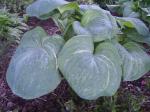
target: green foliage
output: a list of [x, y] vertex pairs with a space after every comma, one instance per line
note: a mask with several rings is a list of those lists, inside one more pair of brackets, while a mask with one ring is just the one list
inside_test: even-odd
[[11, 42], [19, 43], [21, 35], [22, 35], [23, 31], [25, 31], [27, 29], [27, 25], [22, 22], [21, 18], [19, 18], [16, 14], [12, 14], [8, 13], [6, 9], [0, 9], [0, 38], [2, 46], [0, 46], [0, 48], [1, 50], [5, 48], [8, 44], [13, 43]]
[[[150, 24], [150, 18], [149, 16], [150, 12], [149, 8], [150, 10], [150, 4], [149, 0], [121, 0], [116, 4], [118, 5], [108, 5], [108, 8], [110, 8], [110, 10], [115, 10], [116, 14], [117, 13], [124, 16], [125, 17], [130, 17], [139, 18], [143, 20], [149, 24]], [[119, 9], [121, 10], [116, 10], [119, 6]]]
[[21, 18], [20, 18], [15, 14], [11, 14], [6, 11], [8, 10], [2, 9], [0, 11], [0, 39], [11, 41], [18, 40], [20, 40], [20, 37], [23, 32], [22, 31], [22, 30], [26, 30], [27, 29], [27, 25], [22, 22]]
[[[120, 84], [122, 72], [121, 74], [121, 61], [119, 61], [120, 56], [119, 55], [116, 48], [110, 43], [109, 42], [105, 42], [101, 44], [100, 44], [95, 48], [94, 47], [94, 42], [91, 36], [78, 36], [70, 39], [64, 46], [59, 55], [58, 59], [59, 67], [64, 76], [69, 83], [70, 85], [80, 97], [86, 99], [91, 100], [96, 99], [101, 96], [110, 96], [114, 94], [118, 88]], [[116, 62], [115, 58], [117, 58], [119, 62]], [[94, 53], [94, 48], [95, 50], [95, 52]]]
[[119, 51], [119, 55], [120, 54], [123, 61], [123, 76], [125, 81], [131, 81], [139, 79], [144, 74], [148, 72], [150, 68], [150, 59], [149, 55], [145, 53], [142, 48], [140, 48], [142, 47], [137, 44], [132, 42], [129, 42], [123, 45], [124, 46], [116, 45]]
[[[11, 62], [10, 63], [9, 68], [7, 72], [7, 80], [10, 87], [12, 88], [13, 92], [19, 96], [23, 97], [25, 99], [31, 99], [36, 98], [53, 91], [58, 85], [60, 83], [61, 79], [59, 75], [57, 64], [57, 59], [56, 57], [60, 49], [64, 43], [63, 39], [60, 36], [56, 35], [49, 37], [42, 28], [38, 27], [28, 32], [24, 35], [19, 47], [18, 48]], [[16, 66], [19, 66], [19, 69], [16, 69]]]
[[8, 9], [13, 12], [18, 12], [24, 10], [24, 9], [26, 6], [36, 0], [0, 0], [0, 8], [4, 8], [4, 7]]
[[81, 24], [79, 21], [75, 21], [73, 24], [73, 26], [74, 30], [77, 35], [83, 35], [87, 34], [88, 35], [92, 35], [94, 39], [95, 42], [98, 42], [109, 39], [114, 38], [119, 31], [115, 18], [112, 17], [110, 13], [104, 10], [100, 9], [98, 11], [92, 10], [85, 11], [85, 12], [82, 18], [81, 19]]
[[143, 43], [146, 36], [148, 41], [150, 39], [149, 35], [150, 33], [146, 25], [141, 21], [132, 17], [116, 17], [112, 16], [109, 12], [102, 9], [96, 5], [79, 5], [75, 2], [71, 3], [61, 0], [47, 0], [43, 1], [39, 0], [27, 7], [27, 14], [30, 16], [35, 16], [40, 19], [44, 19], [53, 18], [62, 32], [62, 37], [53, 35], [51, 38], [47, 37], [45, 33], [42, 28], [36, 28], [26, 33], [25, 34], [15, 54], [12, 59], [7, 72], [7, 81], [10, 87], [14, 93], [26, 99], [33, 99], [46, 94], [50, 92], [56, 88], [60, 81], [58, 79], [59, 75], [58, 70], [61, 72], [63, 77], [67, 80], [69, 84], [72, 88], [81, 98], [89, 100], [94, 100], [102, 96], [111, 96], [115, 94], [119, 87], [122, 79], [125, 81], [133, 81], [138, 79], [150, 70], [150, 58], [143, 47], [133, 39], [129, 38], [128, 34], [132, 33], [125, 31], [129, 28], [135, 31], [139, 36], [140, 34], [141, 43]]
[[51, 12], [58, 7], [62, 5], [67, 4], [68, 3], [64, 0], [44, 0], [44, 3], [43, 0], [39, 0], [37, 1], [32, 4], [28, 6], [26, 11], [29, 16], [34, 16], [39, 18], [42, 17], [42, 16], [47, 14]]

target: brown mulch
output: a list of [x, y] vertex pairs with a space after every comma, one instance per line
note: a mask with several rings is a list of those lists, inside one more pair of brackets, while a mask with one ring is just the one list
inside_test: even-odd
[[61, 33], [57, 26], [55, 24], [52, 19], [44, 20], [42, 20], [42, 21], [36, 18], [31, 18], [27, 21], [29, 22], [27, 24], [31, 27], [29, 28], [33, 28], [37, 26], [42, 26], [40, 27], [44, 28], [45, 31], [50, 35], [56, 34], [60, 34]]

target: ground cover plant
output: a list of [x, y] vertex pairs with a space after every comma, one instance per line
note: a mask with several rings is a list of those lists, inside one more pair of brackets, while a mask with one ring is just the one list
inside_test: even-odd
[[[136, 17], [124, 16], [123, 13], [125, 9], [124, 2], [118, 2], [117, 6], [111, 5], [107, 5], [111, 12], [104, 10], [96, 5], [80, 5], [76, 2], [68, 2], [61, 0], [38, 0], [26, 8], [26, 14], [35, 20], [35, 24], [39, 24], [38, 21], [44, 25], [43, 22], [47, 22], [44, 29], [38, 26], [25, 33], [9, 65], [6, 75], [7, 82], [13, 93], [25, 99], [31, 103], [35, 103], [36, 102], [42, 105], [38, 100], [41, 100], [51, 102], [48, 97], [42, 96], [51, 93], [53, 97], [56, 97], [56, 101], [61, 107], [55, 105], [55, 108], [59, 108], [62, 112], [80, 112], [78, 111], [87, 112], [118, 112], [122, 111], [139, 112], [148, 112], [144, 106], [149, 104], [148, 102], [149, 97], [141, 96], [149, 93], [146, 88], [149, 88], [149, 81], [148, 76], [143, 76], [150, 70], [150, 58], [148, 54], [149, 46], [149, 32], [148, 23], [140, 16]], [[50, 31], [45, 31], [46, 27], [50, 27], [47, 21], [51, 21], [51, 17], [58, 27], [57, 34], [51, 34], [51, 37], [45, 32], [51, 33]], [[59, 89], [66, 80], [67, 90], [69, 89], [69, 94]], [[62, 98], [64, 94], [69, 95], [71, 94], [71, 98], [66, 100]], [[39, 108], [31, 111], [44, 111]], [[35, 102], [31, 102], [29, 99], [35, 99]], [[51, 110], [47, 106], [45, 111]], [[122, 9], [117, 12], [116, 8]], [[55, 94], [58, 90], [60, 95]], [[37, 21], [35, 17], [40, 19]], [[57, 112], [54, 108], [53, 112]], [[134, 1], [135, 5], [138, 2]], [[83, 111], [83, 106], [86, 107]], [[24, 111], [27, 111], [25, 107]]]
[[26, 31], [28, 28], [26, 24], [24, 23], [23, 22], [21, 18], [19, 18], [17, 14], [10, 14], [7, 9], [4, 8], [0, 10], [0, 38], [1, 42], [0, 49], [0, 54], [1, 56], [3, 52], [7, 46], [11, 43], [19, 43], [21, 37], [24, 31]]
[[24, 12], [25, 7], [34, 1], [35, 0], [0, 0], [0, 8], [3, 8], [4, 7], [8, 9], [12, 12], [17, 12], [21, 13]]

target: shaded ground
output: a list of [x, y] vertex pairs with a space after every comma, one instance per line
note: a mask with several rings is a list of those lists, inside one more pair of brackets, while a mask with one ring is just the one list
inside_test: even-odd
[[[0, 57], [0, 111], [5, 112], [10, 111], [15, 109], [20, 112], [111, 112], [113, 107], [114, 101], [118, 107], [116, 107], [118, 111], [116, 112], [150, 112], [150, 73], [145, 75], [144, 77], [137, 81], [133, 82], [132, 83], [128, 82], [123, 83], [118, 93], [118, 96], [115, 100], [115, 97], [108, 97], [100, 98], [99, 100], [95, 101], [86, 101], [82, 100], [76, 96], [65, 81], [62, 81], [62, 82], [59, 86], [53, 93], [49, 94], [37, 99], [31, 100], [24, 100], [14, 95], [11, 91], [7, 85], [5, 78], [6, 71], [8, 67], [9, 62], [15, 50], [17, 45], [12, 45], [7, 48], [3, 57]], [[36, 26], [41, 26], [46, 30], [49, 35], [56, 34], [54, 33], [60, 34], [59, 30], [51, 19], [45, 21], [41, 21], [35, 18], [31, 18], [28, 23], [30, 26], [32, 28]], [[138, 109], [137, 111], [133, 111], [135, 106], [135, 110]], [[127, 110], [128, 111], [123, 111], [123, 110]], [[112, 98], [113, 100], [110, 99]]]

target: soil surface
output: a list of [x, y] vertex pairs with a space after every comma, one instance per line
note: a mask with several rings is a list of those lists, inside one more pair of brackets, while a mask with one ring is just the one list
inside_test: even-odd
[[[85, 101], [76, 96], [75, 94], [68, 85], [66, 81], [62, 81], [58, 88], [52, 93], [46, 95], [36, 99], [32, 100], [25, 100], [14, 95], [11, 91], [6, 82], [5, 75], [6, 75], [6, 71], [12, 55], [13, 55], [16, 49], [17, 45], [13, 44], [7, 47], [6, 50], [4, 54], [0, 59], [0, 112], [9, 112], [15, 110], [14, 112], [101, 112], [99, 111], [94, 111], [99, 108], [97, 106], [102, 104], [101, 99], [100, 99], [96, 101]], [[119, 104], [126, 103], [127, 97], [128, 99], [127, 93], [131, 94], [132, 99], [137, 98], [139, 99], [144, 97], [144, 101], [142, 98], [142, 101], [140, 105], [141, 107], [140, 111], [136, 111], [139, 112], [150, 112], [150, 73], [148, 73], [140, 79], [131, 83], [127, 82], [123, 83], [118, 93], [119, 97], [117, 100], [118, 105]], [[39, 26], [43, 27], [47, 32], [50, 36], [51, 35], [56, 33], [59, 34], [61, 33], [57, 27], [51, 19], [45, 20], [46, 21], [41, 21], [35, 18], [31, 18], [28, 22], [28, 25], [32, 28]], [[130, 105], [126, 104], [128, 105], [124, 106], [126, 108], [130, 108]], [[109, 111], [102, 111], [105, 112], [112, 112], [108, 110]], [[120, 112], [122, 111], [117, 111]], [[129, 111], [132, 112], [134, 111]]]

